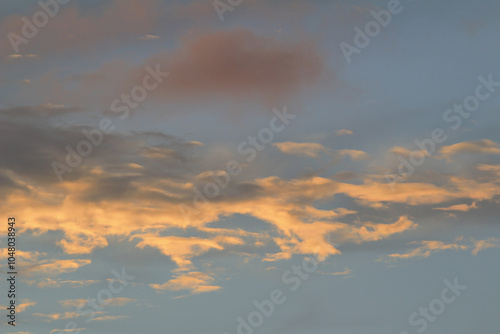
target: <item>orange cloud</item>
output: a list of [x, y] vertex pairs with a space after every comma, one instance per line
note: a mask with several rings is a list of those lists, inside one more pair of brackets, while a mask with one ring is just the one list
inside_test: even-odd
[[38, 303], [28, 300], [23, 300], [22, 303], [17, 306], [17, 312], [23, 312], [28, 308], [37, 304]]
[[353, 135], [353, 131], [345, 129], [340, 129], [342, 130], [336, 130], [335, 133], [337, 136], [352, 135]]
[[369, 157], [367, 153], [363, 151], [357, 150], [347, 149], [342, 150], [336, 151], [342, 156], [348, 156], [352, 159], [355, 160], [361, 160], [368, 159]]
[[103, 305], [117, 307], [125, 306], [126, 305], [137, 301], [136, 299], [124, 297], [114, 297], [116, 298], [112, 298], [106, 299], [104, 300]]
[[76, 332], [80, 333], [82, 331], [86, 330], [86, 328], [75, 328], [73, 329], [54, 329], [50, 331], [50, 334], [55, 333], [69, 333]]
[[421, 258], [425, 258], [430, 256], [433, 253], [445, 250], [465, 250], [469, 248], [467, 245], [459, 244], [457, 243], [447, 244], [441, 241], [415, 241], [408, 244], [412, 244], [422, 245], [407, 253], [401, 254], [392, 254], [388, 255], [388, 258], [393, 260], [398, 259]]
[[500, 248], [500, 238], [488, 238], [490, 239], [482, 240], [478, 240], [474, 241], [474, 247], [475, 247], [472, 252], [473, 255], [477, 255], [480, 251], [490, 248]]
[[[16, 258], [19, 259], [25, 260], [30, 262], [34, 262], [38, 260], [39, 258], [47, 255], [46, 253], [42, 253], [35, 251], [29, 252], [16, 249]], [[7, 258], [8, 256], [8, 248], [3, 248], [1, 249], [0, 250], [0, 254], [3, 258]]]
[[349, 276], [352, 272], [352, 270], [346, 267], [344, 270], [345, 271], [339, 272], [328, 273], [326, 272], [318, 271], [319, 273], [324, 275], [339, 276]]
[[190, 290], [191, 294], [196, 294], [214, 291], [221, 289], [221, 287], [212, 285], [214, 279], [208, 275], [204, 273], [198, 272], [191, 272], [184, 274], [180, 275], [168, 281], [163, 284], [150, 284], [151, 287], [159, 291], [168, 290], [174, 291], [185, 290]]
[[317, 158], [319, 153], [323, 152], [327, 150], [323, 145], [316, 143], [306, 143], [284, 142], [280, 142], [282, 143], [277, 143], [271, 144], [276, 147], [281, 151], [285, 153], [290, 154], [299, 155], [313, 158]]
[[298, 143], [289, 141], [289, 142], [274, 143], [273, 146], [277, 147], [281, 151], [285, 153], [290, 154], [304, 156], [313, 158], [317, 158], [322, 151], [326, 153], [334, 156], [337, 154], [343, 157], [348, 156], [354, 160], [359, 160], [366, 159], [369, 157], [367, 153], [359, 150], [346, 149], [342, 150], [334, 151], [318, 143]]
[[56, 276], [62, 273], [66, 273], [73, 272], [83, 266], [90, 264], [92, 260], [85, 259], [63, 260], [56, 259], [54, 260], [47, 260], [41, 261], [37, 264], [31, 266], [27, 271], [33, 273]]
[[457, 154], [462, 153], [490, 154], [500, 154], [500, 148], [498, 148], [498, 144], [488, 139], [484, 139], [480, 140], [467, 142], [463, 142], [447, 146], [442, 147], [439, 151], [441, 157], [451, 162], [451, 157]]
[[471, 205], [463, 204], [453, 205], [448, 207], [440, 208], [433, 208], [437, 210], [448, 211], [460, 211], [464, 212], [468, 211], [472, 209], [477, 209], [477, 206], [475, 202], [474, 201]]
[[[64, 237], [58, 244], [68, 254], [87, 254], [99, 247], [107, 247], [109, 236], [119, 236], [132, 240], [139, 239], [138, 248], [153, 247], [172, 259], [177, 266], [177, 271], [194, 271], [193, 259], [210, 251], [225, 251], [229, 248], [244, 244], [259, 247], [272, 242], [280, 249], [275, 253], [262, 255], [267, 262], [290, 258], [295, 254], [317, 254], [320, 259], [340, 253], [337, 245], [346, 242], [372, 242], [414, 229], [417, 224], [407, 217], [395, 217], [392, 223], [362, 222], [339, 223], [341, 219], [357, 212], [340, 208], [330, 210], [316, 207], [316, 203], [329, 200], [340, 194], [351, 197], [359, 204], [380, 209], [387, 208], [394, 203], [410, 205], [439, 205], [438, 209], [459, 210], [465, 208], [443, 205], [452, 201], [463, 200], [479, 201], [490, 200], [500, 192], [500, 187], [493, 178], [489, 183], [483, 178], [477, 180], [447, 176], [440, 185], [415, 182], [397, 184], [393, 191], [386, 183], [375, 181], [376, 176], [366, 176], [363, 183], [351, 184], [324, 177], [311, 177], [295, 179], [284, 179], [274, 176], [250, 180], [244, 183], [236, 181], [221, 192], [220, 196], [211, 201], [199, 201], [194, 214], [186, 218], [179, 208], [179, 204], [192, 205], [194, 191], [210, 174], [206, 172], [196, 172], [185, 177], [186, 183], [170, 179], [142, 177], [142, 171], [134, 167], [132, 172], [123, 177], [101, 168], [95, 168], [76, 181], [69, 181], [53, 186], [30, 185], [30, 193], [13, 191], [2, 206], [23, 216], [26, 222], [23, 227], [36, 233], [52, 231], [63, 231]], [[272, 233], [250, 233], [241, 229], [223, 228], [213, 228], [209, 223], [237, 214], [250, 216], [268, 223]], [[45, 260], [37, 264], [29, 263], [36, 269], [47, 275], [73, 271], [84, 265], [89, 264], [88, 260], [67, 260], [55, 263]], [[168, 236], [169, 229], [182, 229], [183, 236]], [[287, 142], [286, 150], [302, 153], [301, 148]], [[335, 246], [327, 241], [327, 236], [335, 237]], [[59, 284], [48, 280], [46, 286]], [[51, 266], [56, 272], [45, 272]], [[31, 253], [32, 260], [39, 255]]]
[[45, 279], [36, 280], [32, 280], [26, 281], [29, 285], [33, 285], [34, 284], [39, 287], [42, 288], [48, 287], [51, 288], [58, 288], [64, 286], [68, 286], [74, 288], [80, 287], [97, 283], [100, 281], [96, 280], [54, 280], [50, 278], [43, 278]]
[[71, 308], [80, 307], [86, 305], [88, 301], [86, 300], [88, 299], [71, 299], [69, 300], [60, 300], [59, 302], [63, 307], [67, 308]]
[[63, 319], [70, 319], [79, 317], [81, 314], [77, 312], [67, 312], [63, 313], [54, 313], [50, 314], [34, 313], [31, 315], [43, 318], [42, 320], [47, 321], [51, 321]]
[[160, 250], [163, 254], [168, 256], [179, 266], [178, 270], [180, 271], [192, 269], [192, 264], [190, 260], [192, 257], [200, 255], [212, 249], [224, 250], [224, 244], [228, 245], [243, 244], [241, 239], [234, 237], [218, 236], [213, 239], [204, 239], [193, 237], [185, 237], [169, 236], [163, 237], [151, 233], [147, 234], [142, 234], [134, 235], [131, 239], [138, 238], [143, 240], [137, 244], [137, 247], [142, 248], [146, 246], [154, 247]]
[[403, 156], [404, 157], [408, 157], [411, 153], [415, 153], [417, 155], [421, 157], [424, 156], [430, 156], [430, 154], [425, 150], [417, 150], [413, 151], [409, 150], [406, 148], [398, 146], [391, 148], [390, 153], [391, 153], [395, 155]]
[[405, 231], [414, 229], [418, 226], [414, 222], [410, 220], [405, 216], [401, 217], [395, 222], [391, 224], [384, 224], [366, 223], [361, 227], [357, 229], [354, 229], [354, 232], [360, 236], [354, 239], [358, 239], [358, 242], [369, 241], [375, 241], [379, 240], [384, 239], [394, 234], [401, 233]]

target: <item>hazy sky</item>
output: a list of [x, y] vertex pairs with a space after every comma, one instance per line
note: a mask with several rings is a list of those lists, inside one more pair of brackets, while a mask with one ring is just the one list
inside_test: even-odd
[[[18, 334], [75, 333], [332, 334], [495, 333], [499, 327], [500, 183], [500, 69], [500, 2], [492, 0], [287, 1], [241, 0], [200, 1], [132, 0], [5, 0], [0, 3], [0, 192], [2, 271], [5, 277], [7, 217], [16, 216], [18, 229], [18, 327], [7, 326], [4, 310], [1, 332]], [[7, 306], [6, 285], [2, 282], [0, 305]]]

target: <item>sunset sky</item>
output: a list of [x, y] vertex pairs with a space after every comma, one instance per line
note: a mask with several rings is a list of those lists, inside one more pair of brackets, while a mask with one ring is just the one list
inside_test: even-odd
[[[216, 0], [1, 0], [0, 11], [0, 220], [2, 333], [29, 334], [81, 333], [86, 334], [226, 334], [330, 334], [497, 333], [499, 328], [500, 184], [500, 2], [492, 0], [386, 0], [380, 1]], [[18, 265], [17, 327], [6, 325], [7, 285], [7, 217], [17, 218]], [[269, 315], [255, 305], [274, 298]]]

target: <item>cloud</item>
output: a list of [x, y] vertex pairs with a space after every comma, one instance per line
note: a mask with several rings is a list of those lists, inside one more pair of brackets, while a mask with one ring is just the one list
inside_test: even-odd
[[17, 307], [17, 312], [23, 312], [28, 308], [37, 304], [38, 303], [28, 300], [22, 300], [20, 304]]
[[161, 38], [159, 37], [161, 36], [151, 35], [145, 35], [139, 38], [142, 40], [153, 40]]
[[391, 147], [390, 153], [394, 154], [395, 155], [402, 156], [407, 158], [408, 157], [413, 153], [415, 155], [419, 157], [427, 156], [431, 156], [430, 155], [426, 150], [417, 150], [411, 151], [403, 147], [397, 146], [392, 148]]
[[341, 150], [337, 151], [341, 156], [348, 156], [353, 160], [364, 160], [369, 158], [369, 156], [366, 152], [358, 150], [346, 149], [345, 150]]
[[411, 230], [416, 228], [418, 224], [416, 224], [405, 216], [402, 216], [395, 222], [391, 224], [387, 224], [375, 223], [370, 222], [364, 223], [362, 227], [353, 229], [353, 236], [347, 236], [358, 242], [369, 241], [377, 241], [405, 231]]
[[87, 254], [91, 253], [93, 249], [106, 247], [108, 244], [106, 238], [99, 235], [95, 233], [84, 234], [80, 233], [73, 233], [70, 231], [65, 232], [65, 239], [58, 242], [62, 249], [68, 254]]
[[[52, 159], [64, 159], [64, 146], [82, 139], [81, 127], [55, 127], [42, 120], [53, 116], [37, 117], [39, 106], [35, 110], [23, 109], [24, 118], [6, 114], [18, 114], [11, 108], [2, 116], [6, 120], [0, 124], [0, 152], [13, 159], [0, 161], [0, 182], [7, 197], [0, 207], [21, 214], [26, 220], [25, 229], [36, 233], [61, 232], [57, 245], [67, 254], [90, 254], [98, 248], [107, 247], [109, 238], [118, 236], [135, 243], [138, 248], [152, 247], [171, 259], [177, 267], [175, 271], [196, 272], [194, 258], [208, 254], [233, 251], [243, 247], [253, 247], [247, 253], [254, 253], [267, 261], [287, 260], [296, 254], [316, 254], [322, 259], [341, 253], [338, 247], [344, 243], [360, 243], [380, 241], [417, 228], [413, 218], [387, 210], [398, 204], [414, 206], [429, 205], [429, 209], [450, 210], [464, 209], [449, 203], [490, 201], [500, 192], [496, 166], [478, 165], [480, 175], [460, 176], [444, 175], [433, 183], [415, 181], [397, 184], [393, 191], [378, 175], [357, 174], [356, 183], [348, 183], [350, 178], [318, 177], [285, 178], [247, 174], [242, 177], [236, 177], [212, 200], [199, 200], [193, 207], [193, 197], [209, 182], [213, 182], [210, 172], [215, 164], [208, 157], [215, 147], [158, 132], [147, 132], [109, 135], [93, 156], [61, 183], [56, 181], [50, 166]], [[28, 256], [33, 273], [47, 276], [32, 282], [43, 287], [77, 286], [89, 283], [76, 279], [55, 280], [53, 276], [74, 271], [89, 263], [90, 259], [40, 260], [40, 254], [19, 254]], [[318, 155], [322, 150], [335, 157], [348, 156], [354, 160], [368, 157], [365, 152], [357, 150], [332, 151], [318, 143], [281, 142], [275, 147], [292, 155]], [[357, 211], [331, 207], [331, 201], [340, 196], [351, 198], [354, 205], [386, 210], [388, 218], [372, 217], [360, 221], [351, 216]], [[215, 227], [210, 223], [242, 215], [261, 221], [264, 227], [257, 234], [236, 226]], [[194, 212], [186, 218], [179, 205], [190, 206]], [[66, 107], [49, 105], [50, 115]], [[257, 167], [265, 166], [269, 161], [263, 156]], [[330, 244], [326, 237], [331, 236], [336, 244]], [[222, 179], [228, 173], [215, 172]], [[228, 153], [226, 159], [237, 158]]]
[[465, 204], [452, 205], [452, 206], [441, 208], [434, 208], [435, 210], [450, 211], [459, 211], [464, 212], [468, 211], [472, 209], [476, 209], [478, 208], [475, 201], [473, 203], [469, 205]]
[[215, 291], [221, 289], [221, 287], [212, 285], [214, 279], [207, 274], [200, 272], [189, 272], [191, 273], [182, 274], [162, 284], [150, 284], [150, 287], [159, 291], [168, 290], [173, 291], [186, 290], [190, 290], [191, 294], [196, 294], [210, 292]]
[[477, 169], [481, 171], [484, 171], [492, 173], [495, 175], [500, 175], [500, 165], [493, 165], [479, 164], [478, 166], [477, 164]]
[[[29, 43], [19, 45], [20, 50], [27, 50], [32, 53], [43, 54], [79, 49], [80, 50], [87, 50], [92, 47], [96, 47], [110, 40], [123, 40], [134, 34], [144, 35], [150, 32], [161, 15], [155, 0], [121, 0], [113, 2], [111, 6], [107, 6], [97, 15], [81, 10], [76, 6], [61, 6], [58, 14], [50, 19], [50, 23], [38, 30], [36, 38], [29, 39]], [[20, 36], [23, 24], [22, 15], [15, 14], [5, 17], [0, 24], [0, 33], [3, 37], [12, 32]], [[2, 49], [1, 55], [11, 50], [10, 46]]]
[[346, 267], [344, 270], [345, 271], [339, 272], [328, 273], [326, 272], [318, 271], [319, 273], [324, 275], [339, 276], [349, 276], [351, 274], [352, 270]]
[[313, 158], [317, 158], [319, 154], [323, 152], [332, 156], [338, 156], [343, 157], [348, 156], [354, 160], [358, 160], [369, 159], [368, 153], [358, 150], [347, 149], [335, 151], [328, 148], [318, 143], [298, 143], [289, 141], [287, 142], [275, 143], [271, 144], [282, 152], [287, 154], [303, 156]]
[[30, 58], [34, 58], [38, 56], [34, 54], [12, 54], [8, 56], [9, 59], [13, 59]]
[[60, 300], [59, 302], [63, 307], [67, 308], [71, 308], [82, 307], [88, 303], [87, 299], [70, 299], [68, 300]]
[[480, 240], [470, 239], [470, 242], [465, 242], [463, 237], [456, 238], [454, 243], [446, 243], [442, 241], [417, 241], [411, 242], [407, 245], [421, 245], [409, 252], [400, 254], [397, 253], [388, 255], [385, 260], [409, 259], [412, 258], [426, 258], [437, 252], [445, 250], [465, 250], [472, 249], [472, 254], [476, 255], [481, 251], [490, 248], [500, 248], [500, 238], [491, 238], [484, 240]]
[[336, 130], [335, 133], [336, 136], [353, 135], [353, 131], [346, 129], [339, 129], [341, 130]]
[[32, 315], [37, 317], [44, 318], [41, 320], [47, 321], [51, 321], [63, 319], [71, 319], [76, 318], [82, 315], [81, 313], [75, 312], [66, 312], [64, 313], [55, 313], [49, 314], [37, 313], [33, 313]]
[[[81, 128], [69, 127], [69, 128], [49, 126], [46, 116], [69, 112], [68, 109], [56, 107], [17, 107], [0, 110], [1, 121], [0, 126], [0, 155], [10, 157], [10, 159], [1, 159], [0, 164], [0, 170], [7, 170], [11, 171], [28, 183], [56, 183], [57, 179], [51, 166], [52, 161], [64, 161], [67, 152], [64, 148], [68, 145], [75, 146], [82, 138]], [[81, 176], [81, 171], [77, 170], [67, 178]]]
[[[161, 85], [151, 93], [154, 97], [174, 99], [182, 98], [192, 100], [193, 96], [223, 95], [227, 97], [253, 97], [262, 98], [266, 101], [275, 101], [299, 93], [301, 90], [317, 83], [325, 70], [324, 60], [320, 55], [315, 45], [311, 42], [302, 42], [294, 44], [290, 44], [267, 37], [259, 36], [247, 30], [241, 29], [212, 32], [185, 37], [177, 50], [171, 53], [164, 53], [153, 56], [146, 63], [151, 64], [161, 64], [161, 68], [170, 73], [169, 82]], [[126, 83], [127, 87], [134, 86], [136, 82], [141, 82], [145, 72], [142, 67], [133, 73], [130, 81]]]
[[450, 161], [451, 161], [452, 156], [461, 153], [489, 154], [494, 154], [496, 155], [500, 154], [500, 148], [498, 148], [498, 144], [488, 139], [482, 139], [482, 140], [463, 142], [447, 146], [442, 147], [439, 151], [441, 157]]
[[[214, 21], [214, 10], [212, 4], [200, 1], [185, 3], [178, 1], [161, 2], [156, 0], [111, 0], [96, 10], [88, 10], [85, 5], [75, 4], [61, 5], [59, 13], [50, 19], [50, 23], [39, 29], [38, 34], [27, 43], [18, 45], [20, 50], [43, 55], [75, 51], [86, 51], [106, 47], [111, 40], [115, 47], [145, 38], [149, 40], [156, 36], [155, 32], [162, 31], [170, 35], [178, 32], [185, 28], [187, 23], [206, 26]], [[21, 36], [23, 23], [21, 14], [13, 14], [3, 18], [0, 24], [0, 35], [5, 36], [11, 32]], [[0, 56], [8, 56], [13, 52], [10, 46], [0, 49]], [[35, 7], [30, 17], [41, 8]], [[269, 11], [269, 5], [267, 4], [261, 9]]]
[[440, 241], [416, 241], [408, 243], [411, 245], [422, 245], [407, 253], [399, 254], [396, 253], [388, 255], [388, 259], [394, 260], [399, 259], [422, 258], [428, 257], [433, 253], [445, 250], [465, 250], [469, 248], [468, 246], [463, 244], [453, 243], [448, 244], [444, 242]]
[[393, 189], [386, 183], [381, 183], [368, 179], [362, 185], [342, 183], [338, 183], [338, 193], [343, 193], [349, 196], [357, 199], [364, 200], [374, 203], [386, 202], [399, 203], [404, 203], [409, 205], [436, 204], [447, 202], [458, 199], [485, 200], [490, 200], [495, 196], [495, 192], [500, 191], [500, 186], [494, 182], [479, 182], [474, 179], [469, 179], [452, 176], [448, 176], [440, 178], [447, 183], [439, 186], [430, 183], [412, 182], [401, 183], [397, 183]]
[[[21, 300], [19, 305], [16, 306], [16, 310], [18, 313], [26, 311], [26, 309], [37, 304], [37, 303], [28, 299], [24, 299], [22, 300]], [[4, 309], [7, 307], [5, 306], [1, 306], [2, 309]]]
[[87, 329], [85, 328], [75, 328], [73, 329], [54, 329], [50, 331], [50, 334], [55, 333], [70, 333], [75, 332], [79, 333]]
[[25, 269], [26, 272], [47, 275], [56, 276], [63, 273], [68, 273], [73, 272], [83, 266], [90, 264], [92, 260], [86, 259], [78, 259], [66, 260], [55, 259], [51, 260], [43, 260], [36, 264], [31, 265], [29, 268]]
[[[131, 303], [137, 302], [137, 300], [132, 298], [122, 297], [114, 297], [116, 298], [112, 298], [104, 299], [102, 305], [102, 306], [111, 307], [119, 307], [127, 305]], [[68, 300], [60, 300], [59, 302], [63, 307], [68, 308], [75, 308], [82, 307], [86, 305], [87, 305], [88, 301], [87, 299], [70, 299]]]
[[92, 320], [93, 321], [104, 321], [115, 320], [127, 318], [130, 316], [100, 316], [102, 317], [97, 317]]
[[188, 270], [192, 268], [191, 258], [202, 254], [212, 249], [223, 250], [225, 244], [228, 245], [243, 244], [243, 242], [240, 238], [232, 237], [218, 236], [213, 239], [205, 239], [193, 237], [186, 238], [186, 237], [169, 236], [163, 237], [156, 234], [138, 234], [131, 237], [142, 239], [142, 241], [137, 244], [137, 247], [142, 248], [146, 246], [154, 247], [160, 250], [165, 255], [169, 256], [177, 264], [179, 268], [178, 270]]
[[472, 251], [472, 255], [476, 255], [481, 251], [490, 248], [500, 248], [500, 238], [488, 238], [490, 239], [482, 240], [475, 240], [474, 243], [474, 248]]
[[104, 299], [103, 305], [107, 306], [120, 307], [137, 301], [136, 299], [124, 297], [116, 297], [114, 298]]
[[323, 152], [327, 150], [323, 145], [316, 143], [306, 143], [284, 142], [279, 143], [273, 143], [272, 145], [278, 148], [281, 152], [289, 154], [304, 156], [314, 158], [318, 157], [319, 153]]
[[[19, 259], [25, 260], [31, 262], [36, 262], [39, 258], [47, 255], [46, 253], [42, 253], [35, 251], [24, 251], [16, 249], [16, 258]], [[0, 250], [0, 254], [3, 258], [7, 258], [9, 253], [8, 248], [1, 248]]]
[[30, 285], [35, 285], [41, 288], [57, 288], [61, 287], [66, 286], [73, 288], [77, 288], [97, 283], [100, 281], [96, 280], [60, 280], [58, 279], [54, 280], [50, 278], [43, 278], [45, 279], [34, 280], [30, 280], [26, 282]]

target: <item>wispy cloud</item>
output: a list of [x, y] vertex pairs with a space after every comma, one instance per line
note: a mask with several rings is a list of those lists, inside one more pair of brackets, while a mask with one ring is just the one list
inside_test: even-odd
[[351, 130], [345, 129], [335, 130], [335, 135], [339, 136], [352, 135], [353, 135], [353, 131]]
[[200, 272], [189, 272], [191, 273], [182, 274], [162, 284], [149, 284], [152, 288], [158, 291], [171, 290], [169, 291], [189, 290], [192, 294], [196, 294], [215, 291], [220, 289], [222, 287], [213, 285], [214, 279], [207, 274]]

